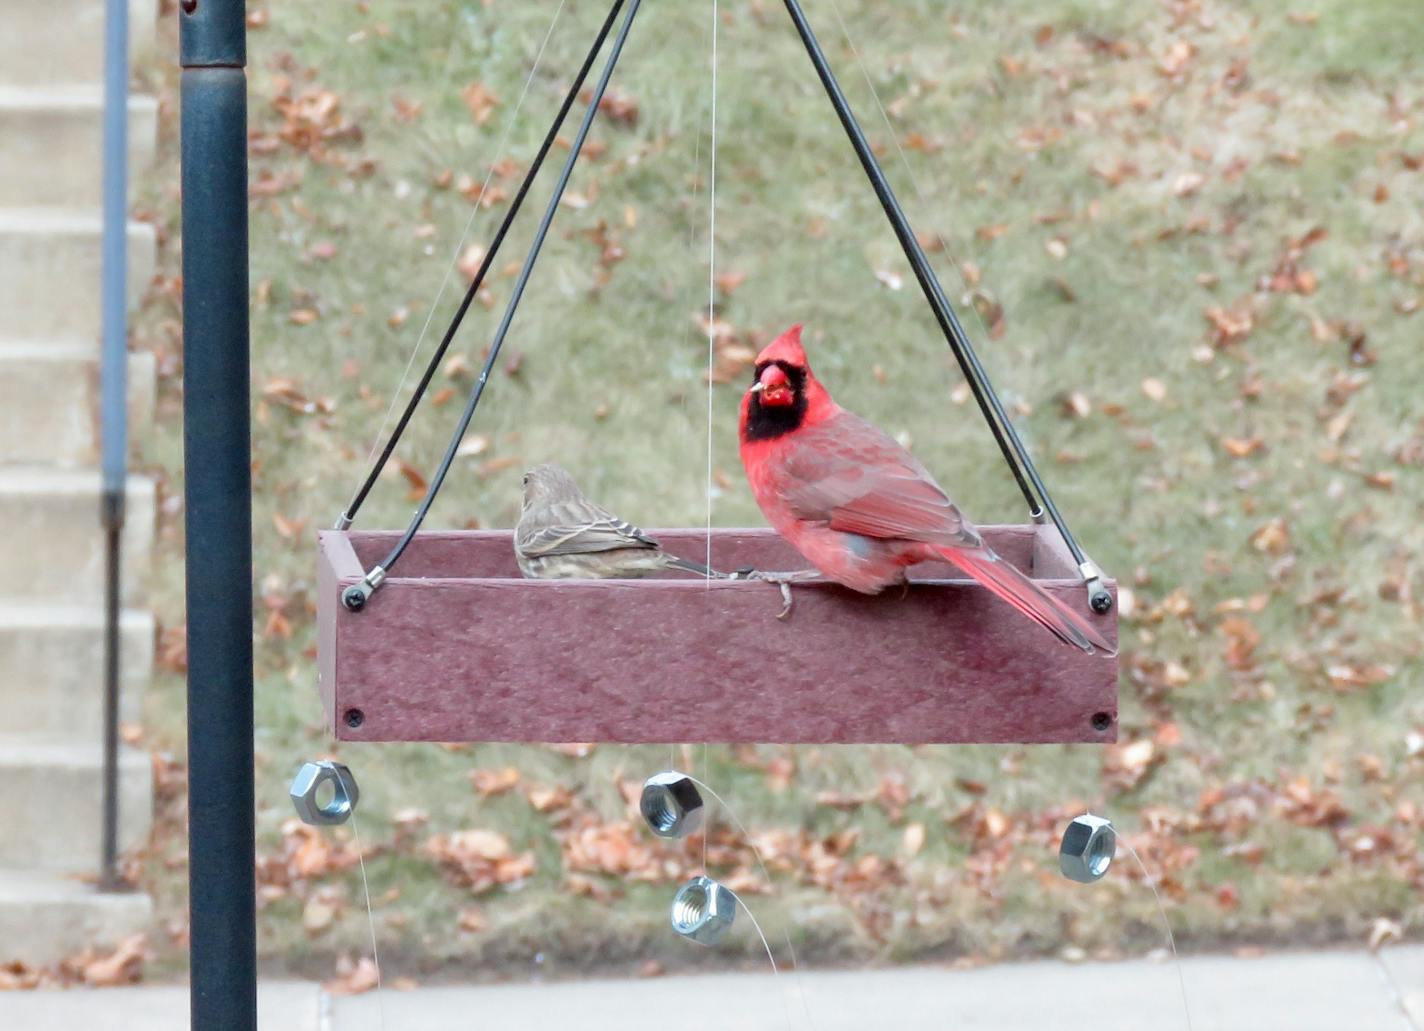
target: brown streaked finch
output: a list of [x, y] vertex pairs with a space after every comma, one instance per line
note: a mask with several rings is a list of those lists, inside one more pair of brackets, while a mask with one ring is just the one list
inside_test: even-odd
[[522, 512], [514, 535], [514, 548], [519, 566], [525, 578], [566, 579], [613, 579], [638, 578], [663, 570], [678, 570], [710, 578], [729, 578], [697, 562], [669, 554], [646, 532], [585, 498], [571, 474], [556, 464], [542, 464], [531, 469], [524, 476]]

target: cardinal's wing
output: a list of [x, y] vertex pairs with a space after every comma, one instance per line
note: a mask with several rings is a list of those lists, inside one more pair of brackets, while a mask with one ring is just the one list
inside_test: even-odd
[[876, 538], [917, 540], [931, 543], [975, 547], [982, 543], [975, 528], [917, 460], [895, 440], [869, 422], [843, 410], [827, 420], [796, 430], [794, 443], [787, 451], [777, 486], [784, 501], [800, 519], [827, 524], [832, 529]]

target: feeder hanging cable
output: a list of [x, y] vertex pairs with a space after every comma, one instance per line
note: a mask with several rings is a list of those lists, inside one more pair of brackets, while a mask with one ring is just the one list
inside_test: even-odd
[[384, 561], [370, 570], [360, 582], [347, 588], [342, 595], [342, 603], [349, 611], [359, 611], [404, 552], [425, 518], [447, 475], [481, 398], [486, 384], [507, 335], [529, 279], [600, 105], [642, 0], [631, 0], [624, 18], [545, 211], [539, 224], [480, 373], [473, 388], [456, 430], [416, 512], [405, 532]]
[[1068, 547], [1088, 589], [1091, 608], [1102, 614], [1112, 609], [1112, 598], [1102, 583], [1102, 574], [1083, 552], [1054, 503], [1042, 479], [995, 392], [967, 334], [952, 307], [841, 88], [798, 0], [783, 1], [831, 102], [891, 225], [986, 421], [1036, 521], [1040, 521], [1045, 510]]
[[483, 283], [546, 157], [554, 145], [566, 117], [583, 86], [590, 70], [610, 31], [625, 0], [615, 0], [598, 34], [565, 96], [557, 113], [472, 280], [460, 304], [382, 451], [363, 483], [335, 524], [337, 531], [349, 528], [390, 458], [420, 403]]

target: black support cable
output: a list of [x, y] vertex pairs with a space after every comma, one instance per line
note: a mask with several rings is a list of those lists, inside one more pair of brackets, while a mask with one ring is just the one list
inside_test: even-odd
[[535, 179], [587, 77], [625, 1], [615, 0], [596, 38], [591, 46], [530, 166], [441, 341], [375, 464], [337, 522], [337, 530], [349, 527], [388, 462], [450, 346], [481, 286]]
[[360, 610], [406, 549], [421, 525], [442, 485], [475, 412], [490, 374], [506, 337], [531, 274], [600, 105], [642, 0], [630, 0], [628, 8], [545, 211], [539, 224], [482, 368], [454, 434], [417, 510], [407, 529], [384, 561], [369, 571], [360, 583], [348, 587], [343, 593], [342, 602], [351, 611]]
[[1063, 538], [1090, 587], [1093, 609], [1102, 612], [1111, 606], [1111, 597], [1096, 580], [1100, 576], [1088, 561], [1057, 508], [995, 391], [968, 337], [942, 287], [851, 108], [798, 0], [783, 1], [846, 133], [912, 267], [921, 288], [972, 391], [980, 409], [1035, 519], [1040, 518], [1045, 510]]

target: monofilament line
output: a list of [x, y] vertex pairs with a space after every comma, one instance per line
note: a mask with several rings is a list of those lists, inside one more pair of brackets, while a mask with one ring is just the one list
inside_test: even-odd
[[[715, 265], [717, 141], [718, 49], [719, 27], [719, 0], [712, 0], [711, 61], [710, 163], [708, 199], [708, 260], [709, 264], [707, 334], [707, 457], [706, 480], [706, 555], [705, 564], [710, 571], [712, 564], [712, 523], [714, 456], [713, 428], [714, 418], [714, 378], [716, 319], [715, 313], [716, 291]], [[710, 588], [712, 579], [709, 571], [707, 582]]]
[[[773, 884], [772, 878], [762, 856], [746, 826], [723, 798], [707, 783], [689, 774], [688, 778], [711, 797], [726, 814], [741, 837], [752, 851], [757, 864], [770, 890]], [[795, 986], [807, 1020], [807, 1027], [814, 1027], [807, 997], [799, 980], [799, 966], [788, 928], [782, 928], [793, 975], [798, 975], [798, 979]], [[772, 963], [774, 973], [778, 970], [773, 956]], [[704, 853], [703, 874], [707, 873]], [[764, 933], [762, 937], [763, 945], [768, 944]], [[744, 903], [743, 908], [751, 915]], [[762, 933], [758, 924], [758, 934]], [[740, 896], [736, 896], [740, 904]]]
[[416, 341], [371, 446], [367, 459], [368, 464], [376, 453], [385, 437], [385, 433], [434, 317], [458, 265], [475, 220], [484, 205], [484, 201], [496, 170], [504, 156], [524, 102], [541, 65], [543, 57], [568, 0], [560, 0], [512, 111], [507, 120], [485, 179], [446, 269], [440, 286], [423, 322]]
[[1188, 1031], [1192, 1031], [1192, 1023], [1184, 974], [1181, 961], [1175, 944], [1175, 940], [1165, 908], [1155, 882], [1141, 858], [1126, 838], [1119, 836], [1117, 840], [1121, 842], [1133, 857], [1145, 880], [1152, 892], [1167, 936], [1178, 978], [1182, 999], [1184, 1014]]
[[382, 979], [370, 889], [359, 832], [356, 815], [354, 807], [351, 811], [351, 820], [353, 840], [357, 853], [362, 880], [371, 946], [373, 963], [376, 975], [376, 998], [380, 1028], [384, 1031], [386, 1027], [382, 993]]

